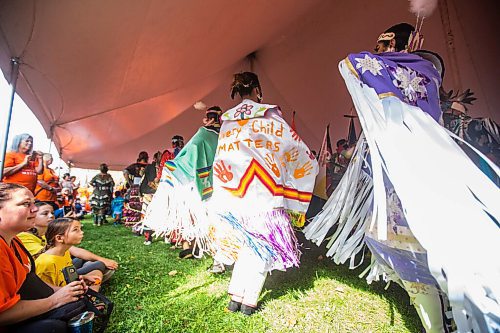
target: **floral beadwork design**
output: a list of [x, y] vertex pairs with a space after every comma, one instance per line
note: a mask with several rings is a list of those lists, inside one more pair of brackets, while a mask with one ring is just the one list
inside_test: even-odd
[[374, 76], [381, 75], [381, 69], [383, 68], [378, 59], [370, 57], [366, 54], [364, 58], [355, 58], [356, 63], [356, 69], [361, 69], [361, 74], [363, 74], [367, 71], [368, 71], [374, 75]]
[[239, 117], [243, 120], [245, 117], [245, 115], [250, 115], [253, 107], [253, 105], [245, 104], [244, 104], [242, 106], [237, 109], [234, 115], [234, 118], [238, 118]]
[[389, 72], [393, 78], [392, 82], [402, 93], [406, 102], [412, 105], [416, 105], [418, 99], [427, 99], [427, 90], [425, 85], [429, 83], [428, 79], [417, 72], [407, 67], [397, 66], [396, 68], [388, 67]]

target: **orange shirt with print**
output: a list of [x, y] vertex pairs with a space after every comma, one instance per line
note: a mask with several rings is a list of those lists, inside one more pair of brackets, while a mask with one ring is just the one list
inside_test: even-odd
[[[4, 177], [2, 181], [8, 183], [14, 183], [22, 185], [29, 189], [34, 194], [37, 183], [37, 173], [35, 169], [38, 165], [38, 161], [29, 161], [27, 165], [17, 172], [11, 175]], [[24, 161], [25, 157], [28, 154], [13, 152], [6, 152], [4, 167], [13, 167], [20, 164]]]
[[[44, 181], [50, 186], [56, 189], [59, 185], [59, 178], [52, 169], [47, 167], [48, 168], [44, 168], [43, 174], [38, 175], [38, 180]], [[35, 192], [35, 198], [40, 201], [44, 201], [57, 202], [57, 195], [56, 191], [51, 191], [44, 189], [39, 185], [37, 184]]]
[[[16, 236], [15, 238], [18, 242], [12, 239], [10, 247], [3, 238], [0, 238], [0, 312], [6, 311], [17, 303], [20, 299], [18, 292], [25, 280], [27, 275], [31, 268], [30, 261], [24, 250], [21, 248], [20, 241]], [[16, 251], [22, 261], [22, 264], [19, 260], [16, 255]]]

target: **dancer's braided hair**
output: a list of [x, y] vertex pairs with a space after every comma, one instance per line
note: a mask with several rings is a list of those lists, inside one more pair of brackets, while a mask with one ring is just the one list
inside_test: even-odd
[[242, 72], [240, 73], [234, 74], [234, 78], [231, 87], [231, 98], [234, 99], [235, 94], [239, 94], [242, 98], [251, 94], [253, 89], [257, 88], [261, 96], [262, 92], [258, 77], [255, 73], [251, 72]]

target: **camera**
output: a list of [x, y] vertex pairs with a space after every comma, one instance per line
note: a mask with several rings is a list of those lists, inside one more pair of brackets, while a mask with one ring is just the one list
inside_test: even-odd
[[73, 210], [72, 206], [64, 206], [63, 209], [64, 209], [64, 213], [65, 215], [68, 214], [73, 211]]
[[74, 281], [78, 280], [79, 277], [76, 268], [73, 266], [66, 266], [68, 267], [64, 267], [62, 270], [63, 275], [66, 282], [68, 284]]

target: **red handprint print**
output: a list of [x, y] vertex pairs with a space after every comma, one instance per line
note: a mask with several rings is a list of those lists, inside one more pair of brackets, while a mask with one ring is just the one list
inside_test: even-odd
[[222, 182], [226, 183], [232, 180], [233, 178], [233, 173], [229, 170], [231, 170], [231, 166], [229, 164], [226, 168], [224, 161], [221, 161], [214, 165], [213, 169], [215, 174]]

